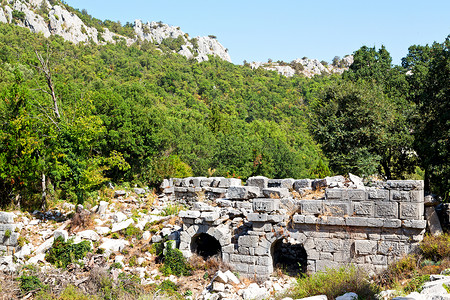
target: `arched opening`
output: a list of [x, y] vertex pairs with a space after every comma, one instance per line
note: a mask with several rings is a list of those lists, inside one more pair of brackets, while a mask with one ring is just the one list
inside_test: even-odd
[[296, 276], [302, 273], [306, 273], [307, 269], [307, 254], [302, 244], [298, 243], [291, 243], [285, 238], [277, 240], [273, 243], [271, 249], [271, 253], [273, 261], [274, 270], [278, 268], [283, 272], [285, 272], [291, 276]]
[[217, 255], [221, 258], [221, 246], [218, 240], [212, 236], [208, 234], [204, 233], [200, 233], [192, 238], [191, 245], [191, 251], [201, 256], [205, 259]]

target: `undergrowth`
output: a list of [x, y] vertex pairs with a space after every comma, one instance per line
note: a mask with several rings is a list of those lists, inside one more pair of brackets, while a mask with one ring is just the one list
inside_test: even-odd
[[77, 261], [85, 257], [87, 253], [91, 251], [91, 244], [87, 241], [83, 241], [77, 244], [73, 244], [73, 240], [69, 240], [65, 242], [63, 237], [59, 237], [54, 240], [53, 246], [47, 251], [45, 259], [57, 267], [64, 268], [69, 264]]
[[283, 295], [283, 297], [300, 298], [304, 298], [316, 295], [326, 295], [330, 300], [349, 292], [353, 292], [363, 299], [376, 299], [376, 295], [379, 291], [377, 287], [369, 282], [366, 275], [359, 269], [352, 265], [341, 267], [337, 269], [327, 269], [322, 272], [318, 272], [310, 276], [300, 276], [297, 280], [297, 282], [290, 291]]

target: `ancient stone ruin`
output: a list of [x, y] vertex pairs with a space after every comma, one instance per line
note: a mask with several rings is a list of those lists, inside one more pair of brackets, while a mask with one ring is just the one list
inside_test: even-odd
[[259, 176], [249, 178], [244, 187], [240, 179], [217, 177], [213, 178], [197, 177], [165, 180], [162, 184], [163, 192], [171, 199], [188, 203], [193, 206], [190, 210], [180, 212], [183, 223], [179, 244], [179, 248], [187, 258], [195, 253], [204, 257], [217, 255], [243, 276], [264, 280], [277, 268], [289, 273], [314, 272], [351, 263], [371, 272], [377, 272], [386, 268], [392, 261], [416, 250], [425, 233], [423, 181], [404, 180], [376, 181], [365, 186], [356, 176], [348, 180], [341, 176], [317, 180], [271, 179]]

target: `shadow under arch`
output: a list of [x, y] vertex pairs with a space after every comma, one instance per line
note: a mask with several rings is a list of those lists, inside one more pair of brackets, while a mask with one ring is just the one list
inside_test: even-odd
[[307, 269], [307, 253], [305, 249], [302, 244], [298, 243], [291, 243], [285, 238], [281, 238], [272, 243], [271, 248], [271, 253], [273, 264], [273, 269], [280, 269], [285, 272], [291, 276], [297, 276], [300, 274], [306, 273]]
[[205, 259], [216, 255], [222, 258], [222, 248], [219, 241], [214, 237], [206, 233], [200, 233], [193, 236], [191, 242], [191, 252], [195, 253], [201, 256]]

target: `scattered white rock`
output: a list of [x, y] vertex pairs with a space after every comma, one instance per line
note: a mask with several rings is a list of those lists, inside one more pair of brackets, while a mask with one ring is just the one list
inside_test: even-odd
[[100, 236], [95, 231], [91, 230], [86, 230], [77, 233], [76, 236], [81, 238], [84, 239], [90, 240], [92, 241], [96, 241], [100, 240]]
[[358, 299], [358, 295], [356, 293], [350, 292], [348, 293], [347, 293], [343, 295], [336, 298], [336, 300], [353, 300]]
[[123, 221], [127, 219], [127, 217], [124, 213], [120, 212], [118, 212], [114, 214], [113, 217], [114, 222], [118, 223]]
[[238, 283], [239, 285], [240, 281], [234, 273], [233, 273], [229, 270], [228, 269], [225, 273], [225, 274], [230, 282], [237, 285]]
[[266, 289], [262, 288], [259, 287], [258, 284], [254, 283], [251, 283], [247, 288], [243, 290], [242, 295], [243, 299], [261, 299], [268, 298], [270, 294]]
[[96, 230], [98, 234], [103, 235], [104, 235], [108, 234], [111, 230], [110, 228], [102, 226], [97, 226], [99, 227], [95, 227], [95, 231]]
[[124, 221], [119, 223], [113, 224], [111, 231], [112, 232], [116, 232], [124, 229], [128, 227], [132, 224], [134, 224], [134, 221], [132, 219], [128, 219]]
[[61, 237], [65, 240], [63, 241], [67, 241], [68, 237], [68, 232], [65, 230], [55, 230], [53, 235], [54, 239], [58, 239], [56, 238]]
[[129, 242], [125, 240], [121, 239], [115, 239], [103, 238], [102, 241], [103, 243], [98, 247], [104, 249], [105, 251], [114, 252], [118, 252], [122, 251], [125, 247], [125, 246], [129, 245]]

